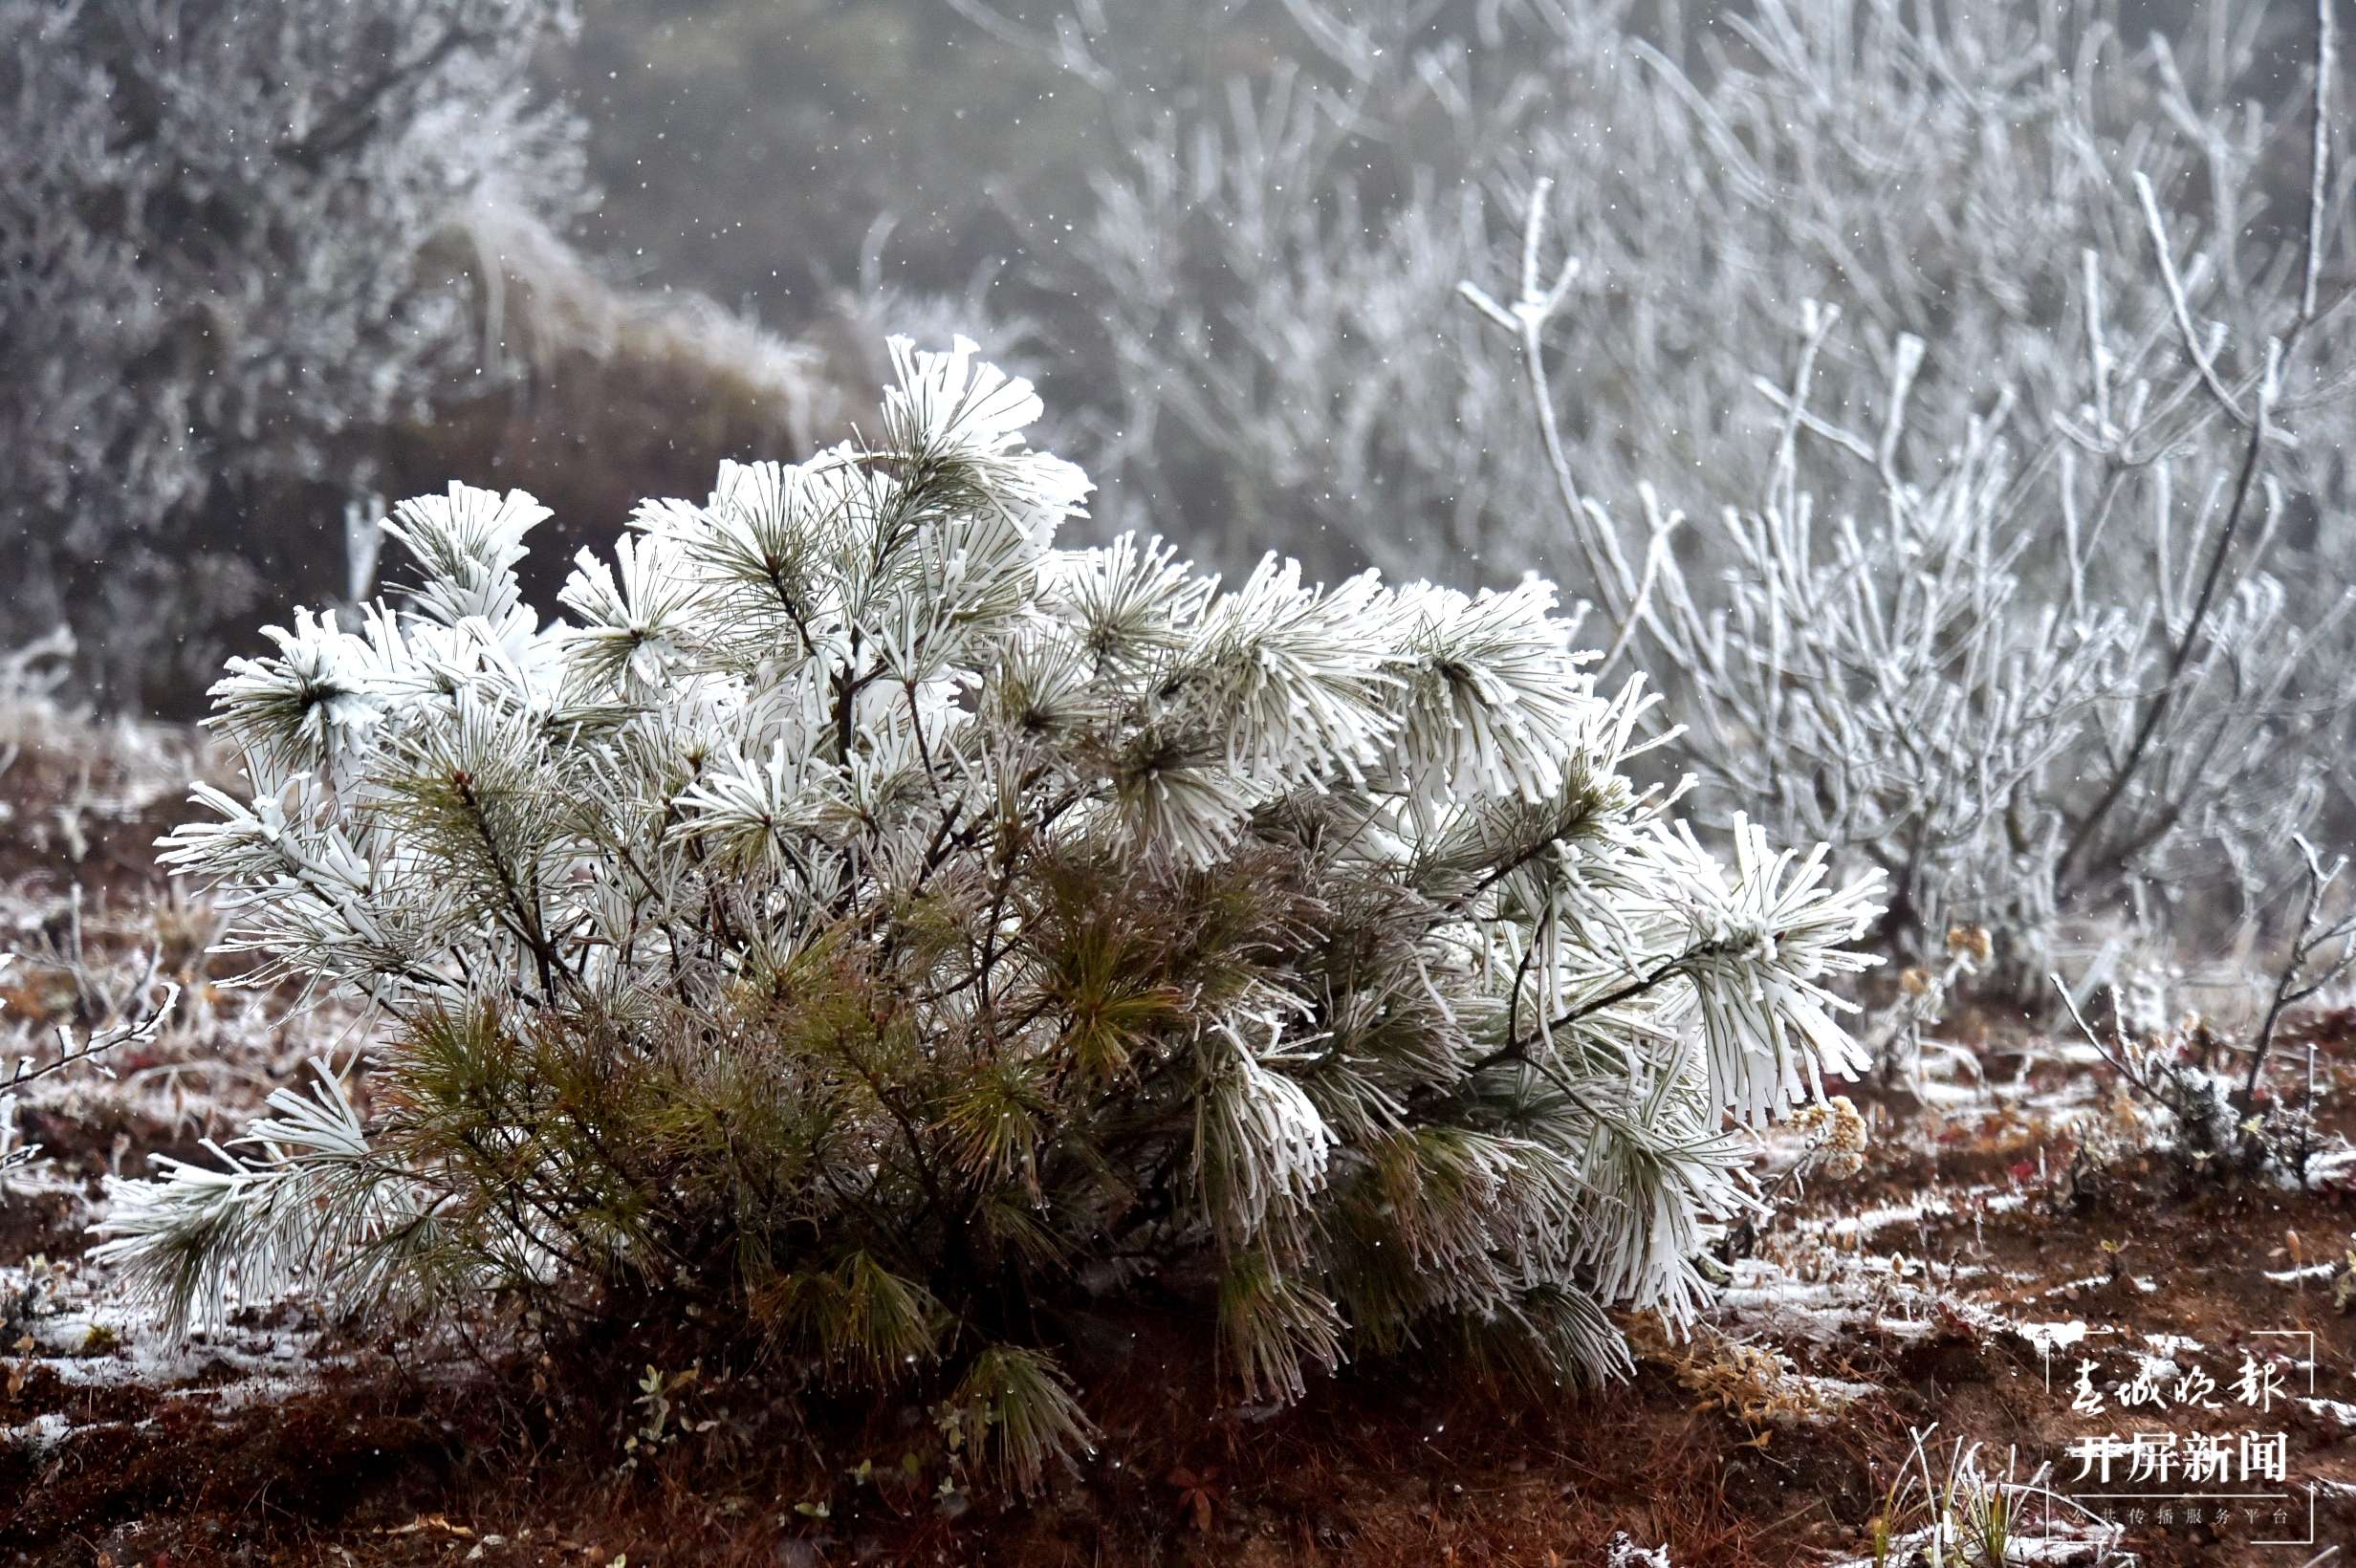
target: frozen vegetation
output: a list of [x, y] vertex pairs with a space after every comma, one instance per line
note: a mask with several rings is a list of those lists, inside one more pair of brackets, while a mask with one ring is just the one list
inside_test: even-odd
[[[2131, 1518], [2072, 1475], [2122, 1422], [2178, 1423], [2186, 1448], [2235, 1439], [2233, 1381], [2269, 1389], [2293, 1568], [2356, 1529], [2355, 911], [2342, 851], [2356, 835], [2344, 54], [2329, 2], [2148, 17], [2098, 0], [1949, 6], [1900, 0], [1277, 0], [1215, 19], [1101, 1], [669, 18], [461, 1], [0, 5], [0, 1495], [28, 1560], [1514, 1562], [1634, 1567], [2254, 1561], [2258, 1517]], [[912, 91], [885, 99], [984, 148], [1037, 117], [973, 204], [867, 229], [856, 272], [784, 336], [644, 270], [590, 260], [598, 125], [535, 85], [602, 27], [593, 58], [719, 82], [779, 51], [923, 76], [926, 41], [950, 37], [1037, 98], [987, 128]], [[957, 215], [1031, 236], [1022, 260], [928, 289], [888, 264]], [[818, 162], [778, 206], [797, 223], [905, 213]], [[206, 722], [132, 717], [203, 671]], [[2206, 1367], [2227, 1393], [2166, 1407]]]
[[216, 545], [221, 516], [207, 501], [277, 478], [335, 475], [357, 462], [351, 436], [418, 405], [472, 346], [462, 299], [420, 285], [429, 245], [483, 194], [559, 214], [579, 196], [569, 118], [534, 108], [520, 73], [536, 37], [562, 8], [494, 0], [416, 0], [362, 8], [315, 2], [251, 12], [209, 0], [169, 5], [66, 5], [19, 0], [0, 8], [0, 227], [11, 259], [0, 287], [0, 353], [13, 368], [0, 396], [0, 434], [11, 469], [0, 505], [0, 572], [8, 577], [8, 623], [21, 630], [69, 621], [94, 643], [97, 668], [134, 688], [142, 665], [172, 659], [171, 638], [263, 602], [253, 564]]
[[584, 552], [550, 622], [520, 601], [513, 571], [539, 508], [466, 486], [402, 505], [387, 527], [424, 574], [400, 609], [370, 605], [357, 633], [306, 618], [217, 686], [214, 728], [247, 756], [248, 786], [168, 838], [164, 861], [212, 888], [258, 982], [302, 979], [382, 1014], [381, 1119], [364, 1122], [332, 1069], [277, 1092], [245, 1159], [187, 1163], [116, 1188], [98, 1260], [122, 1266], [174, 1322], [221, 1322], [242, 1297], [316, 1280], [356, 1298], [642, 1291], [750, 1322], [822, 1375], [885, 1385], [942, 1361], [1018, 1487], [1085, 1449], [1089, 1426], [1052, 1358], [1008, 1312], [1201, 1274], [1246, 1393], [1293, 1399], [1349, 1352], [1454, 1339], [1547, 1385], [1625, 1372], [1615, 1304], [1688, 1322], [1706, 1295], [1702, 1254], [1751, 1200], [1741, 1131], [1816, 1100], [1865, 1056], [1833, 1019], [1873, 897], [1746, 828], [1721, 862], [1624, 773], [1643, 698], [1594, 689], [1541, 581], [1480, 596], [1362, 576], [1321, 590], [1272, 556], [1227, 593], [1154, 539], [1058, 551], [1053, 536], [1090, 488], [1078, 468], [1021, 441], [1041, 409], [1027, 381], [899, 339], [877, 445], [723, 470], [709, 503], [647, 502], [610, 563]]
[[1104, 83], [1126, 133], [1076, 248], [1077, 288], [1104, 313], [1118, 381], [1104, 475], [1213, 538], [1284, 534], [1407, 572], [1551, 571], [1593, 604], [1592, 638], [1654, 670], [1712, 817], [1742, 813], [1889, 875], [1886, 939], [1921, 959], [1956, 919], [1989, 926], [2016, 980], [2041, 975], [2060, 922], [2094, 909], [2215, 931], [2300, 875], [2291, 835], [2356, 809], [2345, 781], [2356, 537], [2329, 522], [2347, 508], [2344, 212], [2328, 40], [2310, 94], [2260, 98], [2259, 73], [2317, 42], [2284, 38], [2285, 7], [2203, 9], [2190, 37], [2134, 36], [2100, 3], [1922, 8], [1893, 0], [1718, 7], [1689, 39], [1648, 34], [1627, 6], [1565, 0], [1463, 8], [1286, 0], [1300, 41], [1281, 70], [1180, 96], [1121, 93], [1123, 24], [1088, 8], [1059, 36], [1076, 76]]

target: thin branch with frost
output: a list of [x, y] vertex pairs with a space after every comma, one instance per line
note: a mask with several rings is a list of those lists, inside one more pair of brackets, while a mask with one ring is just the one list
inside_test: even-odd
[[1648, 598], [1659, 549], [1647, 550], [1647, 571], [1641, 582], [1631, 576], [1609, 521], [1596, 514], [1582, 497], [1561, 438], [1551, 381], [1545, 365], [1543, 337], [1547, 324], [1562, 307], [1580, 272], [1580, 259], [1567, 251], [1551, 281], [1542, 280], [1540, 270], [1552, 181], [1541, 178], [1533, 184], [1526, 209], [1522, 235], [1519, 292], [1509, 310], [1469, 280], [1457, 283], [1458, 294], [1484, 316], [1516, 335], [1545, 455], [1564, 521], [1584, 555], [1589, 579], [1597, 588], [1617, 629], [1611, 647], [1615, 653], [1625, 647]]
[[2347, 857], [2339, 855], [2326, 864], [2311, 843], [2301, 838], [2297, 844], [2307, 868], [2301, 915], [2285, 959], [2277, 973], [2269, 1003], [2257, 1035], [2244, 1086], [2245, 1099], [2254, 1099], [2279, 1026], [2288, 1010], [2311, 999], [2356, 969], [2356, 912], [2326, 919], [2323, 907], [2347, 865]]
[[[55, 1025], [56, 1050], [45, 1059], [21, 1054], [0, 1080], [0, 1102], [12, 1101], [25, 1088], [49, 1077], [88, 1066], [112, 1077], [104, 1058], [117, 1052], [149, 1045], [161, 1037], [182, 995], [177, 983], [167, 981], [164, 997], [139, 1018], [89, 1033], [77, 1039], [70, 1024]], [[39, 1144], [11, 1144], [0, 1153], [0, 1173], [33, 1161], [39, 1153]], [[15, 962], [15, 954], [0, 954], [0, 972]]]
[[2220, 409], [2250, 431], [2234, 482], [2231, 501], [2209, 555], [2198, 593], [2170, 656], [2162, 683], [2152, 695], [2129, 744], [2090, 810], [2074, 824], [2057, 868], [2057, 881], [2066, 888], [2083, 857], [2091, 851], [2106, 818], [2133, 780], [2183, 685], [2188, 662], [2204, 630], [2243, 521], [2288, 368], [2288, 356], [2315, 316], [2323, 250], [2330, 145], [2326, 87], [2335, 54], [2331, 7], [2325, 2], [2317, 8], [2314, 105], [2301, 287], [2287, 328], [2266, 341], [2264, 363], [2256, 380], [2254, 410], [2247, 412], [2221, 382], [2209, 353], [2196, 336], [2165, 226], [2149, 178], [2139, 169], [2134, 183], [2185, 351]]

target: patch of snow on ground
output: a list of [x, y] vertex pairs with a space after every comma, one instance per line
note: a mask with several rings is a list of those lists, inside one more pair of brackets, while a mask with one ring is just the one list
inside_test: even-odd
[[2356, 1145], [2318, 1154], [2308, 1164], [2306, 1174], [2310, 1183], [2345, 1177], [2356, 1172]]
[[2083, 1341], [2087, 1336], [2087, 1324], [2082, 1319], [2071, 1319], [2062, 1322], [2024, 1322], [2013, 1325], [2013, 1332], [2025, 1340], [2042, 1356], [2049, 1357], [2061, 1350]]
[[296, 1323], [237, 1325], [181, 1337], [158, 1328], [148, 1308], [124, 1296], [112, 1274], [74, 1262], [0, 1268], [0, 1298], [21, 1302], [18, 1331], [32, 1341], [23, 1357], [50, 1371], [66, 1389], [145, 1388], [164, 1398], [196, 1398], [229, 1410], [299, 1391], [351, 1364], [354, 1358], [321, 1350], [319, 1330], [308, 1315]]
[[2323, 1262], [2289, 1270], [2265, 1272], [2263, 1277], [2270, 1282], [2287, 1285], [2295, 1284], [2302, 1281], [2327, 1279], [2339, 1271], [2340, 1265], [2332, 1262]]
[[2298, 1403], [2302, 1408], [2333, 1424], [2344, 1431], [2356, 1430], [2356, 1404], [2327, 1399], [2300, 1397]]
[[0, 1444], [29, 1450], [37, 1457], [64, 1440], [74, 1428], [68, 1418], [58, 1412], [44, 1412], [26, 1424], [0, 1428]]
[[[2084, 1535], [2056, 1535], [2041, 1538], [2013, 1538], [2007, 1564], [2031, 1565], [2104, 1564], [2111, 1568], [2129, 1568], [2134, 1558], [2118, 1551], [2116, 1531], [2103, 1526], [2086, 1526]], [[1932, 1545], [1932, 1532], [1928, 1528], [1892, 1539], [1887, 1555], [1880, 1559], [1868, 1557], [1849, 1558], [1834, 1564], [1832, 1568], [1887, 1568], [1891, 1565], [1934, 1560], [1963, 1562], [1959, 1541], [1952, 1532], [1944, 1544], [1944, 1557], [1934, 1558], [1928, 1554]], [[2067, 1528], [2056, 1522], [2056, 1531]]]
[[1909, 1341], [1930, 1338], [1945, 1322], [1958, 1321], [1977, 1331], [1997, 1332], [2006, 1326], [2002, 1318], [1981, 1306], [1897, 1277], [1881, 1259], [1878, 1274], [1861, 1259], [1845, 1277], [1801, 1281], [1772, 1261], [1756, 1258], [1739, 1261], [1713, 1315], [1725, 1323], [1789, 1342], [1832, 1346], [1865, 1334]]

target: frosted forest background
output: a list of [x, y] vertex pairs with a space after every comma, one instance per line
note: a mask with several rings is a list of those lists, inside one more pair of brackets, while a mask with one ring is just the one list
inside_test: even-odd
[[2348, 14], [2335, 0], [1194, 0], [0, 1], [0, 1557], [30, 1562], [638, 1562], [2325, 1563], [2356, 1536], [2356, 767]]

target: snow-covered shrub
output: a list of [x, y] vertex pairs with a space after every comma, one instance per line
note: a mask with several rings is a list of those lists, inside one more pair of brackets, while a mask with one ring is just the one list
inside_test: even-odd
[[171, 835], [165, 860], [210, 883], [263, 980], [305, 979], [369, 1001], [383, 1020], [361, 1099], [324, 1065], [231, 1155], [117, 1186], [102, 1251], [183, 1323], [296, 1284], [412, 1306], [505, 1288], [546, 1302], [664, 1298], [776, 1342], [814, 1376], [862, 1383], [938, 1376], [988, 1424], [1016, 1482], [1087, 1439], [1051, 1345], [1080, 1298], [1147, 1278], [1214, 1299], [1225, 1365], [1248, 1391], [1284, 1399], [1349, 1354], [1445, 1343], [1535, 1380], [1608, 1376], [1626, 1363], [1607, 1306], [1687, 1317], [1706, 1293], [1704, 1252], [1751, 1198], [1744, 1130], [1813, 1100], [1861, 1055], [1835, 1020], [1874, 896], [1744, 826], [1721, 861], [1625, 772], [1645, 697], [1595, 690], [1541, 580], [1477, 595], [1362, 576], [1320, 589], [1273, 556], [1225, 590], [1156, 539], [1069, 551], [1052, 541], [1090, 487], [1078, 468], [1022, 441], [1041, 407], [1027, 382], [899, 339], [878, 440], [793, 466], [727, 464], [708, 502], [648, 501], [609, 560], [583, 552], [552, 623], [520, 599], [514, 570], [540, 507], [464, 486], [402, 504], [386, 526], [423, 573], [402, 606], [371, 605], [357, 634], [306, 613], [217, 685], [213, 726], [249, 756], [250, 793], [199, 792], [215, 817]]
[[530, 104], [523, 67], [539, 37], [568, 14], [562, 0], [292, 0], [257, 8], [203, 0], [162, 5], [0, 0], [0, 447], [10, 455], [0, 508], [0, 641], [75, 624], [91, 668], [136, 696], [136, 679], [173, 656], [175, 638], [263, 603], [274, 531], [224, 526], [205, 510], [253, 506], [256, 483], [293, 478], [344, 486], [358, 461], [348, 437], [415, 409], [442, 378], [471, 372], [466, 299], [421, 274], [424, 254], [448, 215], [493, 184], [517, 207], [564, 213], [578, 204], [581, 179], [568, 120]]
[[[1120, 384], [1099, 423], [1107, 486], [1211, 541], [1291, 537], [1321, 566], [1363, 555], [1391, 572], [1545, 572], [1592, 600], [1657, 673], [1710, 817], [1741, 811], [1891, 875], [1889, 943], [1920, 960], [1956, 920], [1994, 927], [2018, 984], [2066, 912], [2188, 904], [2236, 914], [2299, 869], [2286, 846], [2328, 789], [2350, 696], [2340, 593], [2356, 573], [2347, 465], [2327, 433], [2350, 319], [2316, 294], [2317, 248], [2346, 211], [2328, 104], [2272, 63], [2307, 54], [2308, 8], [2204, 8], [2195, 38], [2128, 38], [2104, 0], [1931, 9], [1894, 0], [1694, 9], [1599, 0], [1515, 0], [1439, 11], [1412, 0], [1286, 0], [1276, 68], [1171, 82], [1126, 50], [1118, 8], [1080, 6], [1058, 36], [1076, 79], [1109, 84], [1123, 145], [1074, 243], [1075, 288], [1109, 332]], [[1468, 280], [1495, 310], [1450, 308]]]

